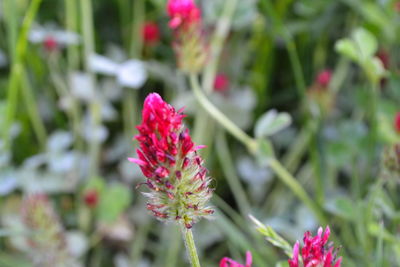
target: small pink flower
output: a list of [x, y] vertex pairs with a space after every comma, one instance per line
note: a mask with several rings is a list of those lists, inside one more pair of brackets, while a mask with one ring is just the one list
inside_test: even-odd
[[201, 18], [201, 12], [193, 0], [169, 0], [167, 4], [167, 11], [170, 18], [169, 27], [173, 30], [174, 36], [173, 47], [177, 57], [178, 66], [182, 71], [190, 73], [198, 73], [204, 68], [208, 55], [207, 47], [203, 33]]
[[400, 112], [397, 112], [396, 116], [395, 114], [394, 126], [396, 131], [400, 134]]
[[149, 45], [153, 45], [159, 42], [160, 36], [160, 32], [158, 26], [155, 22], [149, 21], [145, 23], [142, 29], [142, 36], [145, 44]]
[[[341, 263], [341, 258], [336, 259], [336, 252], [333, 247], [325, 248], [330, 234], [330, 230], [329, 226], [327, 226], [324, 233], [322, 227], [319, 228], [317, 236], [313, 237], [310, 232], [306, 232], [303, 239], [304, 245], [301, 251], [301, 256], [303, 264], [303, 267], [340, 267]], [[289, 266], [292, 267], [300, 267], [299, 262], [299, 253], [300, 245], [297, 241], [293, 248], [293, 258], [288, 260]]]
[[332, 75], [332, 74], [331, 70], [324, 70], [319, 73], [316, 79], [317, 84], [324, 88], [325, 88], [329, 85]]
[[201, 19], [201, 12], [199, 8], [198, 8], [193, 0], [169, 0], [167, 4], [167, 10], [169, 17], [170, 15], [170, 20], [169, 24], [170, 28], [175, 29], [181, 26], [188, 27], [192, 24], [198, 23]]
[[246, 253], [246, 264], [244, 265], [240, 264], [233, 260], [229, 258], [225, 257], [221, 259], [220, 263], [220, 267], [251, 267], [252, 263], [252, 256], [250, 252], [248, 250]]
[[57, 41], [54, 37], [50, 36], [47, 36], [43, 41], [43, 45], [46, 51], [48, 52], [52, 52], [58, 50], [59, 46], [59, 45]]
[[129, 158], [130, 161], [139, 165], [144, 175], [147, 179], [146, 184], [152, 193], [144, 193], [148, 198], [147, 209], [152, 212], [154, 216], [160, 219], [177, 221], [189, 228], [200, 218], [212, 214], [213, 210], [205, 206], [213, 193], [209, 186], [211, 180], [207, 175], [207, 170], [203, 165], [203, 161], [196, 151], [205, 146], [195, 146], [189, 134], [189, 130], [182, 123], [183, 118], [182, 109], [177, 111], [154, 92], [146, 97], [142, 113], [142, 122], [137, 128], [140, 134], [135, 137], [141, 147], [137, 150], [138, 158]]
[[86, 205], [90, 208], [95, 208], [97, 205], [99, 200], [99, 196], [97, 190], [93, 190], [95, 189], [91, 190], [88, 190], [88, 191], [84, 193], [84, 201]]
[[215, 79], [214, 82], [214, 90], [218, 92], [224, 92], [228, 90], [230, 85], [230, 82], [228, 77], [224, 74], [218, 74]]

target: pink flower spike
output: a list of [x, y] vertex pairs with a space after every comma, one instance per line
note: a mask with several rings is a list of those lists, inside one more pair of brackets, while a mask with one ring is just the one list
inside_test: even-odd
[[244, 267], [251, 267], [252, 261], [252, 255], [250, 251], [247, 251], [246, 254], [246, 266]]
[[325, 88], [329, 85], [332, 75], [332, 71], [330, 70], [325, 70], [321, 72], [320, 72], [317, 77], [316, 80], [317, 84]]
[[[335, 252], [333, 246], [328, 246], [330, 248], [327, 248], [327, 243], [330, 235], [330, 229], [328, 225], [325, 230], [325, 232], [321, 226], [318, 230], [317, 235], [313, 237], [310, 232], [306, 232], [303, 239], [304, 245], [301, 251], [301, 256], [304, 267], [314, 267], [318, 266], [325, 267], [340, 267], [341, 262], [341, 258], [336, 259], [336, 249]], [[293, 249], [293, 258], [288, 260], [289, 266], [292, 267], [300, 267], [298, 258], [299, 254], [299, 242], [296, 243]]]
[[207, 171], [200, 156], [196, 152], [196, 148], [203, 146], [196, 146], [191, 138], [189, 131], [183, 124], [184, 115], [162, 99], [160, 95], [152, 93], [146, 97], [142, 113], [142, 122], [137, 128], [139, 132], [135, 139], [140, 143], [137, 152], [138, 158], [128, 158], [128, 160], [139, 165], [144, 175], [147, 179], [146, 184], [151, 192], [145, 194], [148, 198], [147, 208], [156, 217], [161, 220], [173, 220], [189, 228], [202, 217], [206, 216], [212, 209], [206, 205], [212, 194], [209, 186], [211, 177], [207, 177]]
[[128, 159], [130, 162], [138, 164], [140, 166], [145, 166], [146, 164], [146, 162], [142, 160], [134, 158], [128, 158]]
[[224, 74], [219, 74], [215, 77], [214, 84], [214, 90], [218, 92], [224, 92], [228, 90], [230, 85], [230, 82], [228, 77]]
[[194, 147], [194, 151], [195, 151], [208, 147], [205, 145], [198, 145]]

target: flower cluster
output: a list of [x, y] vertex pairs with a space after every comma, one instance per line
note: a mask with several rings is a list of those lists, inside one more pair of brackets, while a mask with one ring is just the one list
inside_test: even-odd
[[[303, 239], [304, 245], [301, 251], [301, 256], [304, 267], [340, 267], [341, 263], [341, 258], [336, 259], [336, 249], [335, 252], [333, 246], [326, 247], [327, 242], [330, 235], [330, 230], [329, 225], [324, 232], [320, 226], [317, 236], [313, 237], [310, 232], [306, 232]], [[292, 267], [299, 267], [299, 255], [300, 247], [299, 242], [296, 242], [293, 249], [293, 258], [288, 260], [289, 266]]]
[[30, 254], [35, 266], [61, 266], [68, 261], [69, 256], [67, 251], [65, 235], [61, 224], [49, 200], [46, 195], [38, 194], [34, 194], [24, 199], [22, 206], [22, 220], [25, 226], [32, 234], [27, 239], [27, 243], [30, 248]]
[[169, 0], [167, 4], [167, 12], [170, 18], [169, 26], [174, 32], [174, 49], [176, 53], [178, 62], [178, 66], [183, 72], [196, 73], [202, 70], [206, 62], [207, 54], [205, 42], [202, 30], [201, 12], [193, 0]]
[[221, 259], [220, 263], [220, 267], [251, 267], [252, 263], [252, 256], [250, 252], [248, 252], [250, 251], [246, 252], [246, 264], [244, 265], [240, 264], [233, 260], [229, 258], [225, 257]]
[[188, 131], [182, 123], [183, 115], [181, 110], [177, 111], [157, 94], [153, 93], [145, 98], [141, 125], [137, 126], [140, 134], [135, 137], [141, 146], [137, 151], [139, 159], [129, 158], [130, 161], [138, 164], [147, 180], [146, 184], [151, 191], [150, 193], [144, 193], [149, 199], [147, 207], [157, 218], [165, 220], [175, 220], [190, 228], [199, 218], [212, 214], [213, 210], [205, 206], [212, 195], [212, 191], [209, 186], [211, 180], [207, 175], [207, 171], [203, 164], [203, 159], [195, 152], [203, 146], [194, 146]]

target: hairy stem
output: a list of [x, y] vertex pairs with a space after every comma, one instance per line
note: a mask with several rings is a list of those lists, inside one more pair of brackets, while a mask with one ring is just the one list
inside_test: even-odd
[[181, 229], [185, 244], [185, 245], [190, 262], [192, 267], [200, 267], [200, 262], [197, 253], [196, 247], [194, 241], [193, 235], [191, 230], [186, 228], [182, 223], [181, 225]]

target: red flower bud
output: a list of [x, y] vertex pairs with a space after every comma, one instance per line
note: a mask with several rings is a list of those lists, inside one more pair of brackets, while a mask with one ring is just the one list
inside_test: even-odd
[[84, 202], [89, 208], [93, 208], [97, 206], [99, 198], [97, 190], [93, 189], [94, 190], [90, 190], [84, 193]]
[[46, 51], [48, 52], [52, 52], [58, 49], [59, 46], [57, 41], [54, 37], [50, 36], [48, 36], [44, 39], [43, 44], [43, 45]]
[[155, 22], [150, 21], [145, 23], [142, 29], [142, 37], [146, 45], [153, 45], [159, 42], [160, 36], [160, 34], [158, 26]]
[[218, 92], [224, 92], [228, 90], [230, 85], [230, 82], [228, 77], [224, 74], [218, 74], [215, 79], [214, 84], [214, 90]]

